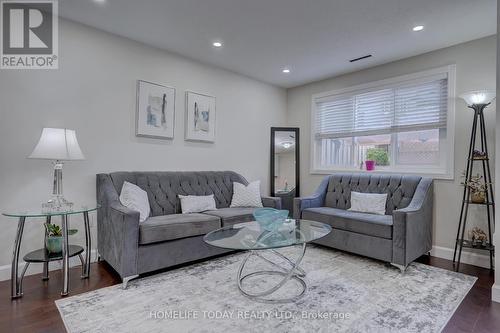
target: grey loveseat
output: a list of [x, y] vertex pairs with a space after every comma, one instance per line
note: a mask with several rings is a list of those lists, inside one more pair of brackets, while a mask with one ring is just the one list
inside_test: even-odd
[[[135, 278], [140, 274], [157, 270], [179, 264], [225, 253], [230, 251], [207, 245], [202, 239], [205, 234], [224, 226], [253, 220], [252, 214], [255, 208], [229, 208], [233, 192], [233, 183], [237, 182], [247, 185], [248, 183], [242, 176], [234, 172], [223, 171], [221, 172], [118, 172], [97, 175], [97, 201], [101, 207], [97, 214], [98, 248], [99, 256], [111, 265], [122, 278], [124, 288], [130, 279]], [[120, 203], [119, 196], [124, 180], [135, 184], [147, 192], [151, 210], [150, 218], [139, 224], [139, 212], [128, 209]], [[205, 195], [214, 194], [217, 210], [182, 215], [178, 195]], [[262, 198], [263, 206], [281, 209], [281, 200], [277, 198]]]
[[[319, 244], [366, 256], [388, 262], [404, 271], [412, 261], [431, 250], [432, 244], [433, 190], [433, 180], [416, 176], [342, 173], [325, 177], [315, 193], [308, 197], [296, 198], [294, 202], [294, 217], [324, 222], [330, 224], [333, 229], [331, 233], [316, 242]], [[351, 191], [367, 193], [387, 193], [386, 215], [379, 215], [347, 211], [350, 206], [350, 195]]]

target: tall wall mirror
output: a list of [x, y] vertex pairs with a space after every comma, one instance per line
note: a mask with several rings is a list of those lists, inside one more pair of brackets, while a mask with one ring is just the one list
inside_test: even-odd
[[271, 130], [271, 195], [277, 197], [281, 197], [282, 201], [282, 208], [288, 210], [292, 215], [293, 209], [293, 202], [294, 198], [300, 195], [299, 188], [300, 183], [299, 179], [300, 175], [299, 160], [299, 128], [287, 127], [272, 127]]

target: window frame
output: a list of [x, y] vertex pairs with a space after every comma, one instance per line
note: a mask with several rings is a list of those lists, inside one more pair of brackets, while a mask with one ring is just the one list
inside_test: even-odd
[[[454, 157], [455, 135], [456, 71], [456, 65], [452, 64], [446, 66], [376, 81], [312, 95], [311, 103], [310, 122], [310, 174], [330, 174], [336, 171], [340, 171], [370, 173], [390, 173], [413, 174], [430, 177], [437, 179], [446, 179], [450, 180], [454, 179]], [[431, 76], [439, 75], [440, 74], [446, 74], [448, 82], [447, 117], [445, 142], [442, 142], [440, 133], [440, 145], [441, 161], [447, 161], [446, 166], [432, 167], [423, 166], [396, 168], [392, 167], [383, 167], [382, 169], [371, 171], [362, 170], [355, 167], [347, 167], [334, 166], [330, 168], [319, 168], [318, 156], [317, 151], [318, 146], [315, 135], [316, 115], [316, 101], [317, 99], [350, 93], [359, 93], [382, 89], [399, 84], [404, 84], [412, 81], [417, 82]], [[391, 141], [391, 145], [393, 140], [393, 137], [398, 134], [392, 134]], [[396, 146], [392, 145], [394, 151]]]

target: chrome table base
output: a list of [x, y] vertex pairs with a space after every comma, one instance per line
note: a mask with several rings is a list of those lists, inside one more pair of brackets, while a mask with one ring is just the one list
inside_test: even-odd
[[[237, 275], [238, 287], [242, 294], [253, 300], [266, 303], [287, 303], [292, 302], [302, 297], [306, 293], [307, 286], [303, 278], [307, 274], [299, 266], [305, 254], [307, 244], [305, 242], [302, 246], [302, 251], [298, 258], [294, 261], [275, 250], [251, 250], [241, 263]], [[244, 281], [249, 278], [257, 276], [278, 276], [282, 277], [278, 283], [267, 289], [262, 291], [252, 291], [244, 287]], [[243, 271], [248, 261], [252, 257], [256, 257], [263, 260], [278, 269], [276, 270], [264, 270], [252, 272], [247, 274], [243, 274]], [[290, 297], [282, 298], [276, 298], [270, 297], [292, 279], [300, 284], [300, 289]], [[264, 251], [277, 257], [278, 257], [284, 261], [288, 267], [284, 267], [278, 263], [265, 257], [262, 253]]]

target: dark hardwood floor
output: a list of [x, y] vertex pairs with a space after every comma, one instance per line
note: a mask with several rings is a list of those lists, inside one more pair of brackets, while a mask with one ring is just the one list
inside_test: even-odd
[[[16, 300], [10, 300], [10, 281], [0, 281], [0, 332], [45, 332], [50, 333], [65, 332], [64, 326], [54, 302], [60, 298], [61, 274], [59, 270], [50, 272], [50, 280], [43, 282], [40, 274], [26, 277], [24, 281], [24, 296]], [[491, 287], [494, 281], [494, 276], [491, 270], [463, 264], [460, 272], [478, 277], [477, 282], [461, 304], [445, 328], [443, 332], [500, 332], [500, 304], [491, 302]], [[74, 295], [100, 288], [120, 283], [120, 279], [105, 262], [92, 263], [90, 279], [80, 280], [80, 268], [71, 268], [70, 295]], [[417, 261], [441, 268], [452, 270], [453, 266], [451, 261], [433, 257], [424, 256]]]

